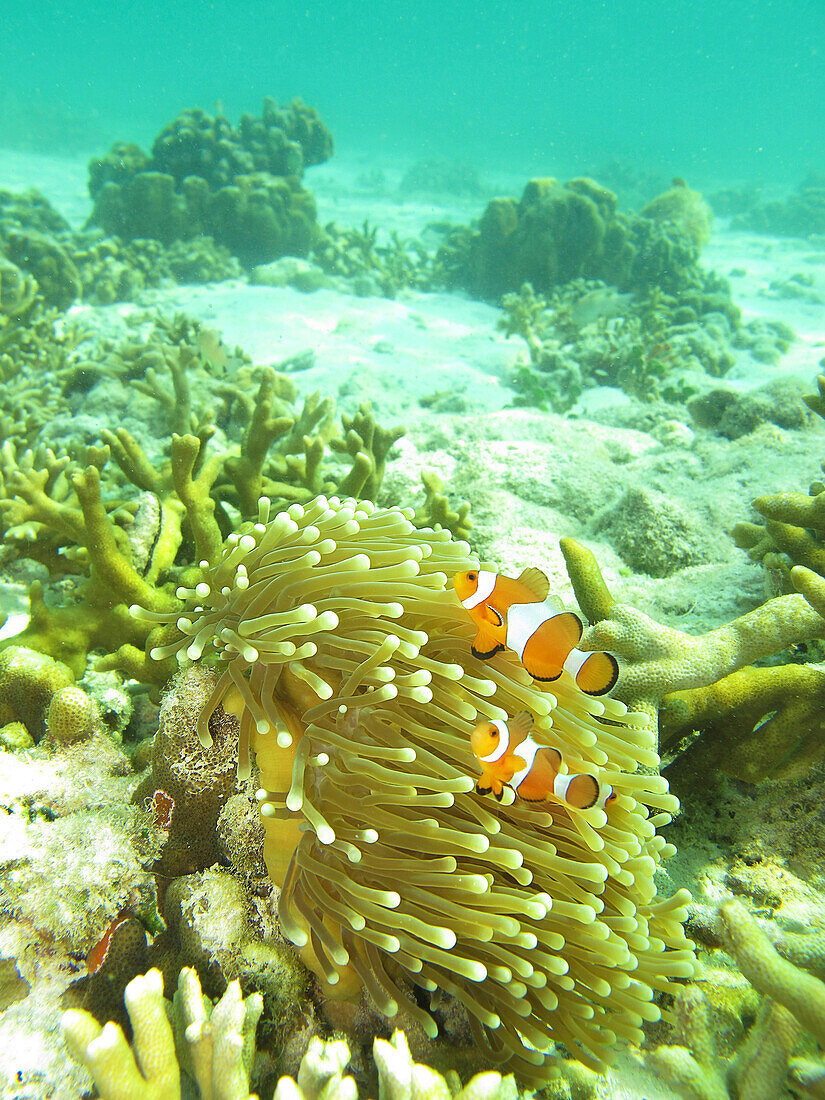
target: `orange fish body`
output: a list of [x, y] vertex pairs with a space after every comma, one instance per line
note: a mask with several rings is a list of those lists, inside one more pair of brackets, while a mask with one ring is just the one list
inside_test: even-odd
[[471, 733], [471, 745], [482, 770], [476, 786], [480, 794], [491, 792], [501, 801], [504, 786], [509, 784], [521, 800], [540, 803], [553, 797], [574, 808], [587, 809], [599, 804], [603, 806], [615, 797], [611, 786], [601, 786], [596, 777], [588, 774], [562, 774], [562, 755], [557, 749], [537, 744], [530, 735], [532, 717], [522, 710], [508, 723], [498, 720], [479, 723]]
[[485, 661], [502, 649], [507, 648], [515, 652], [530, 675], [536, 680], [551, 681], [558, 679], [567, 670], [583, 692], [595, 696], [607, 694], [615, 685], [619, 671], [618, 661], [611, 653], [581, 651], [576, 648], [583, 632], [583, 622], [575, 613], [566, 611], [548, 601], [549, 581], [539, 569], [528, 568], [515, 580], [486, 569], [457, 574], [452, 581], [458, 597], [478, 629], [472, 645], [472, 654]]

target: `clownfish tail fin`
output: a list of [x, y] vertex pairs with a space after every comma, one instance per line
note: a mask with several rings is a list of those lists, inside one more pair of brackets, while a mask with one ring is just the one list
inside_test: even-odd
[[519, 583], [525, 586], [536, 598], [537, 602], [544, 602], [547, 598], [549, 593], [550, 585], [548, 578], [540, 569], [533, 567], [525, 568], [517, 579]]
[[597, 779], [593, 775], [587, 774], [576, 774], [572, 775], [559, 776], [555, 785], [556, 793], [566, 801], [569, 805], [579, 809], [588, 809], [598, 804], [600, 793], [600, 786]]
[[620, 668], [617, 658], [612, 654], [605, 652], [584, 652], [574, 648], [565, 663], [565, 668], [573, 676], [578, 687], [586, 694], [593, 696], [601, 696], [610, 692], [615, 686], [618, 680]]

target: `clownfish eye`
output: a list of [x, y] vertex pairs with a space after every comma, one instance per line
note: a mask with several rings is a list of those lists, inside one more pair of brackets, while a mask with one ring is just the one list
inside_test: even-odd
[[473, 581], [477, 580], [477, 574], [474, 572], [469, 572], [468, 575], [468, 580]]

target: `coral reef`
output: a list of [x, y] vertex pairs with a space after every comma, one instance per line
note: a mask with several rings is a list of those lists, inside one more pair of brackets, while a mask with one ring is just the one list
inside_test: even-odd
[[[722, 1033], [710, 999], [715, 997], [719, 1008], [721, 1000], [708, 979], [703, 982], [707, 993], [698, 985], [686, 987], [677, 994], [670, 1017], [679, 1045], [660, 1045], [652, 1052], [651, 1061], [679, 1094], [691, 1100], [771, 1100], [788, 1095], [818, 1096], [825, 1073], [825, 983], [804, 968], [812, 961], [821, 960], [821, 952], [803, 951], [801, 966], [783, 957], [741, 901], [727, 900], [718, 909], [716, 921], [717, 945], [721, 945], [760, 998], [754, 1020], [747, 1003], [743, 1015], [753, 1019], [729, 1057], [720, 1050]], [[819, 1045], [819, 1058], [812, 1060], [805, 1032]], [[797, 939], [820, 941], [816, 935]], [[794, 1057], [804, 1051], [807, 1057]]]
[[[503, 315], [499, 327], [508, 335], [520, 335], [527, 345], [529, 363], [518, 362], [511, 379], [518, 405], [531, 405], [562, 412], [572, 407], [587, 386], [615, 385], [642, 402], [696, 403], [696, 420], [732, 437], [754, 429], [765, 418], [794, 427], [805, 419], [799, 400], [773, 400], [769, 389], [760, 405], [759, 398], [720, 391], [715, 401], [694, 395], [707, 376], [722, 377], [734, 364], [733, 346], [745, 348], [757, 359], [776, 361], [788, 348], [794, 336], [784, 325], [767, 326], [754, 320], [744, 323], [725, 283], [713, 274], [700, 274], [701, 285], [684, 289], [674, 296], [655, 289], [644, 293], [622, 294], [598, 280], [576, 279], [544, 296], [536, 293], [529, 283], [502, 298]], [[727, 406], [736, 402], [726, 423], [716, 427]]]
[[17, 317], [30, 313], [33, 303], [38, 314], [49, 316], [48, 309], [64, 310], [79, 298], [98, 305], [133, 299], [142, 289], [177, 283], [199, 283], [238, 277], [242, 271], [239, 261], [207, 235], [184, 241], [176, 240], [166, 246], [157, 239], [136, 238], [127, 242], [116, 236], [105, 236], [98, 230], [74, 231], [43, 197], [32, 191], [18, 194], [0, 191], [0, 299], [5, 313]]
[[89, 188], [95, 205], [89, 222], [126, 241], [149, 237], [166, 244], [207, 234], [250, 267], [285, 254], [306, 255], [318, 234], [313, 196], [299, 184], [304, 167], [324, 161], [332, 154], [332, 138], [314, 110], [297, 101], [280, 109], [271, 98], [265, 99], [261, 118], [244, 115], [236, 129], [223, 116], [213, 117], [200, 110], [184, 111], [157, 136], [150, 157], [135, 147], [116, 145], [106, 157], [90, 163]]
[[640, 610], [615, 602], [604, 581], [593, 553], [569, 537], [560, 543], [579, 605], [591, 624], [580, 644], [585, 649], [606, 650], [619, 656], [621, 669], [616, 695], [658, 721], [661, 746], [671, 746], [700, 726], [706, 734], [696, 742], [697, 766], [715, 766], [753, 783], [771, 774], [793, 774], [787, 769], [803, 767], [821, 756], [822, 673], [817, 669], [786, 665], [754, 667], [753, 662], [774, 655], [789, 646], [825, 636], [825, 619], [802, 593], [776, 597], [752, 611], [699, 637], [657, 623]]
[[122, 1029], [112, 1022], [102, 1026], [84, 1010], [68, 1010], [62, 1018], [62, 1029], [70, 1054], [87, 1068], [103, 1100], [175, 1100], [181, 1096], [181, 1068], [197, 1083], [201, 1096], [220, 1100], [256, 1100], [249, 1091], [249, 1078], [255, 1050], [255, 1032], [262, 1009], [261, 997], [254, 993], [243, 999], [238, 982], [232, 983], [214, 1007], [202, 994], [196, 971], [186, 968], [181, 971], [170, 1025], [160, 972], [154, 969], [133, 979], [126, 988], [125, 999], [132, 1026], [134, 1052], [130, 1049]]
[[[738, 523], [732, 533], [738, 546], [747, 550], [752, 559], [760, 562], [771, 575], [778, 591], [793, 591], [790, 572], [793, 565], [803, 566], [825, 576], [825, 483], [818, 479], [811, 483], [807, 493], [792, 491], [757, 497], [751, 505], [762, 518], [760, 523]], [[818, 376], [819, 394], [803, 398], [807, 405], [821, 417], [825, 414], [823, 399], [825, 392], [825, 376]], [[825, 473], [825, 461], [821, 467]]]
[[647, 205], [648, 216], [618, 214], [616, 194], [588, 178], [576, 178], [563, 185], [553, 178], [530, 180], [519, 201], [511, 198], [494, 198], [488, 205], [476, 230], [459, 229], [450, 234], [441, 252], [442, 262], [454, 281], [478, 297], [495, 299], [529, 282], [538, 293], [548, 293], [556, 286], [579, 277], [604, 280], [624, 290], [639, 290], [656, 286], [670, 293], [701, 283], [697, 260], [709, 231], [709, 211], [698, 194], [678, 185]]
[[825, 234], [825, 176], [813, 173], [800, 183], [796, 190], [784, 199], [754, 202], [749, 203], [748, 209], [736, 215], [733, 220], [733, 226], [776, 236], [791, 236], [806, 237]]
[[95, 716], [93, 704], [87, 693], [75, 684], [71, 668], [43, 653], [13, 643], [0, 652], [0, 727], [13, 723], [22, 723], [32, 743], [38, 742], [47, 733], [58, 742], [67, 743], [88, 737], [92, 731]]
[[[403, 1031], [396, 1030], [389, 1041], [377, 1037], [372, 1048], [378, 1087], [377, 1095], [387, 1100], [503, 1100], [517, 1100], [519, 1093], [512, 1075], [505, 1077], [494, 1071], [477, 1074], [462, 1088], [455, 1072], [448, 1073], [446, 1078], [432, 1068], [414, 1061]], [[323, 1041], [315, 1036], [303, 1058], [296, 1079], [283, 1077], [279, 1080], [274, 1095], [277, 1100], [358, 1100], [359, 1091], [355, 1078], [344, 1075], [350, 1059], [349, 1048], [344, 1040]]]
[[[289, 378], [268, 367], [255, 369], [239, 349], [230, 355], [212, 331], [180, 316], [156, 323], [144, 340], [98, 345], [93, 354], [154, 404], [160, 403], [171, 433], [167, 457], [148, 433], [140, 443], [126, 429], [102, 433], [102, 443], [83, 448], [81, 461], [40, 448], [21, 452], [7, 444], [0, 453], [0, 522], [6, 542], [18, 559], [30, 558], [44, 564], [50, 576], [29, 586], [30, 622], [13, 642], [61, 659], [77, 677], [83, 675], [90, 649], [104, 650], [98, 669], [118, 668], [141, 682], [162, 686], [174, 670], [174, 664], [154, 662], [146, 651], [162, 643], [161, 634], [128, 617], [127, 608], [134, 601], [160, 612], [176, 606], [174, 591], [194, 562], [215, 560], [234, 513], [253, 514], [262, 491], [283, 502], [310, 500], [318, 492], [338, 491], [357, 496], [378, 496], [388, 454], [404, 429], [379, 427], [367, 405], [335, 429], [333, 401], [312, 393], [296, 408], [297, 389]], [[73, 578], [71, 598], [49, 599], [49, 590], [68, 574]], [[216, 430], [214, 407], [226, 441], [220, 452], [207, 453], [207, 442]], [[64, 372], [95, 370], [91, 356], [80, 366], [68, 363]]]
[[[248, 775], [250, 746], [261, 770], [266, 864], [280, 892], [280, 927], [316, 975], [327, 997], [351, 1001], [364, 987], [384, 1015], [405, 1017], [430, 1036], [437, 1030], [432, 1016], [416, 999], [412, 988], [449, 993], [465, 1006], [485, 1063], [508, 1063], [525, 1082], [545, 1080], [555, 1060], [544, 1055], [551, 1040], [562, 1042], [588, 1066], [603, 1068], [619, 1035], [639, 1042], [643, 1021], [658, 1018], [653, 989], [667, 990], [693, 970], [692, 952], [681, 927], [687, 893], [657, 900], [652, 874], [671, 848], [655, 832], [677, 806], [659, 776], [637, 771], [657, 765], [647, 722], [615, 701], [590, 699], [564, 679], [548, 688], [533, 682], [510, 654], [483, 664], [469, 654], [472, 627], [448, 587], [449, 575], [478, 565], [446, 531], [416, 531], [403, 511], [320, 497], [270, 519], [265, 501], [255, 525], [230, 538], [221, 558], [186, 594], [186, 611], [172, 615], [134, 608], [133, 615], [160, 624], [175, 621], [186, 637], [152, 652], [157, 660], [217, 653], [224, 668], [199, 719], [199, 735], [209, 745], [208, 722], [219, 706], [240, 715], [239, 773]], [[479, 715], [502, 717], [521, 706], [532, 709], [539, 738], [550, 727], [570, 766], [599, 773], [619, 794], [609, 811], [487, 803], [474, 794], [469, 734]]]
[[402, 239], [398, 233], [380, 234], [378, 227], [365, 220], [360, 228], [342, 229], [332, 222], [326, 224], [312, 250], [313, 259], [328, 276], [335, 277], [361, 296], [380, 294], [391, 299], [407, 289], [432, 290], [443, 283], [437, 264], [421, 241], [414, 239]]

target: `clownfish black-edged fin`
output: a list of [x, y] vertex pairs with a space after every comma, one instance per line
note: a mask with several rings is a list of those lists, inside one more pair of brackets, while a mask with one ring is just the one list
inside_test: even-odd
[[471, 646], [471, 651], [474, 656], [482, 660], [488, 660], [493, 657], [496, 653], [505, 648], [503, 644], [497, 640], [492, 628], [486, 624], [482, 624], [479, 628], [476, 636]]
[[578, 686], [586, 694], [597, 697], [607, 694], [614, 688], [618, 680], [620, 671], [618, 659], [612, 654], [598, 651], [590, 654], [579, 670], [575, 678]]
[[528, 567], [522, 571], [517, 581], [529, 589], [532, 594], [535, 595], [537, 602], [543, 602], [548, 598], [550, 587], [550, 583], [547, 577], [540, 569], [533, 567]]
[[502, 802], [504, 795], [504, 791], [503, 786], [500, 792], [496, 793], [494, 791], [494, 797], [497, 802]]
[[568, 787], [566, 800], [570, 805], [580, 809], [590, 809], [598, 803], [600, 795], [600, 786], [596, 778], [589, 774], [580, 774], [573, 777]]

